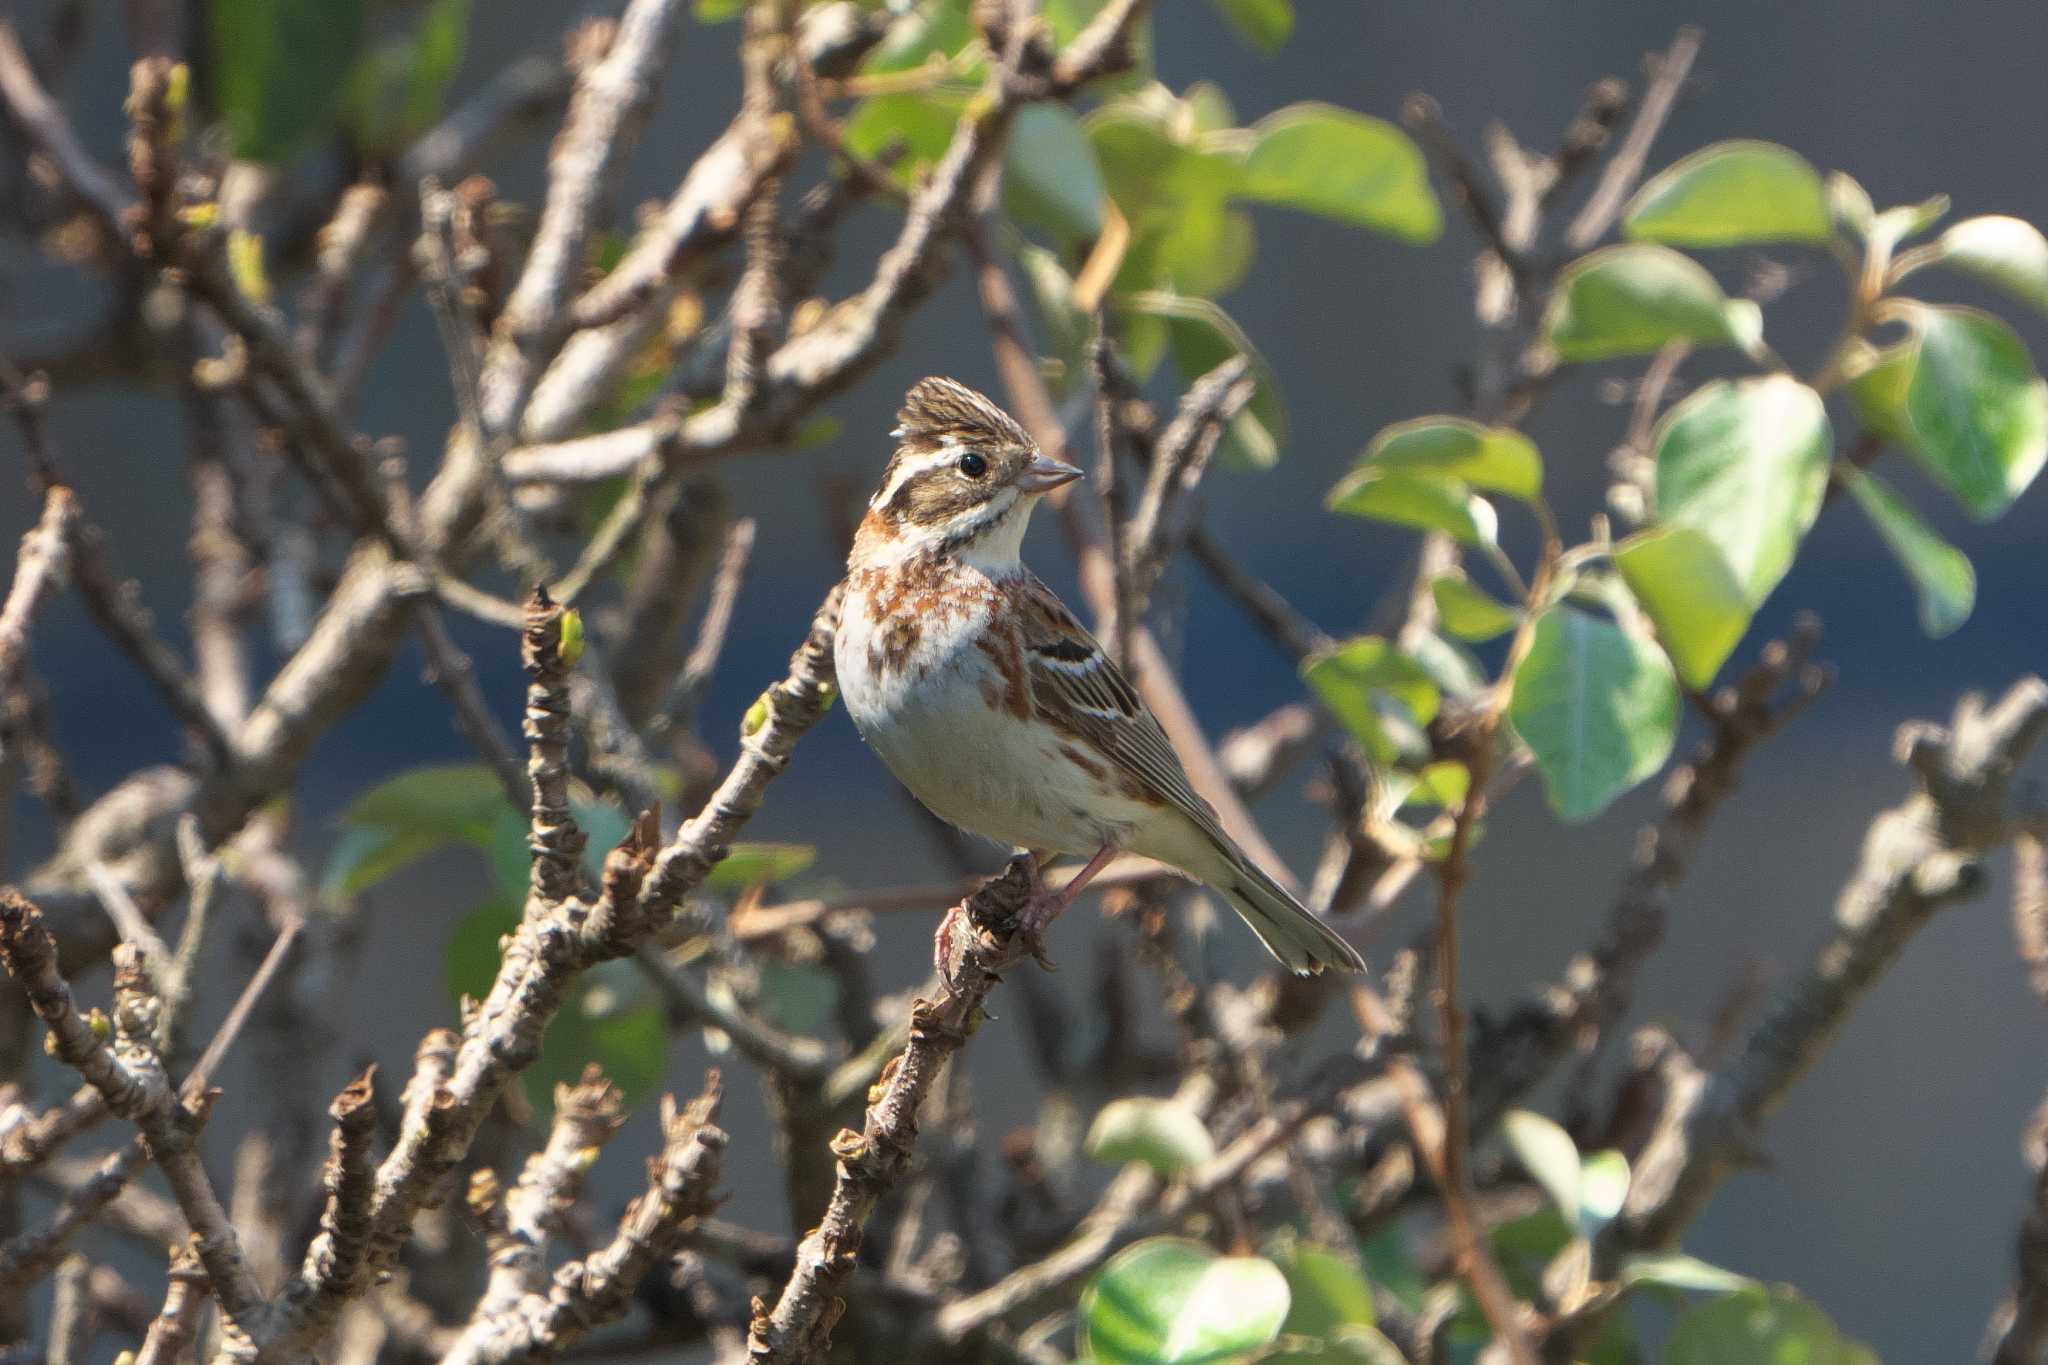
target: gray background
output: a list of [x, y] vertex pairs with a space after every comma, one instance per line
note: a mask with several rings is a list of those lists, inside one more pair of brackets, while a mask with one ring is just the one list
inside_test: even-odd
[[[1589, 81], [1609, 72], [1635, 77], [1640, 56], [1692, 20], [1708, 30], [1696, 83], [1653, 154], [1652, 167], [1725, 136], [1769, 137], [1860, 178], [1881, 206], [1948, 191], [1959, 215], [2001, 211], [2048, 223], [2039, 74], [2048, 10], [2032, 5], [1538, 3], [1302, 2], [1297, 34], [1275, 59], [1245, 50], [1199, 5], [1170, 5], [1156, 45], [1161, 76], [1177, 90], [1198, 77], [1222, 83], [1247, 121], [1295, 99], [1319, 98], [1391, 118], [1408, 90], [1431, 92], [1469, 145], [1497, 117], [1539, 148], [1552, 144]], [[1770, 1128], [1770, 1169], [1736, 1177], [1687, 1240], [1692, 1252], [1762, 1278], [1794, 1282], [1892, 1362], [1965, 1359], [2011, 1274], [2011, 1244], [2026, 1192], [2018, 1134], [2043, 1089], [2042, 1006], [2028, 994], [2011, 948], [2003, 864], [1985, 897], [1934, 922]], [[1677, 899], [1671, 938], [1640, 989], [1638, 1014], [1693, 1030], [1746, 958], [1797, 971], [1818, 941], [1869, 814], [1905, 790], [1885, 751], [1899, 721], [1945, 715], [1957, 694], [2048, 667], [2039, 486], [1994, 527], [1968, 526], [1890, 455], [1883, 464], [1977, 562], [1981, 605], [1967, 627], [1939, 644], [1917, 634], [1905, 580], [1849, 506], [1830, 507], [1751, 641], [1809, 607], [1824, 615], [1840, 685], [1755, 763]], [[1381, 424], [1456, 406], [1455, 372], [1470, 354], [1469, 233], [1453, 214], [1441, 243], [1421, 249], [1279, 212], [1260, 212], [1258, 264], [1226, 303], [1282, 375], [1294, 429], [1283, 464], [1269, 475], [1217, 474], [1208, 491], [1208, 525], [1333, 634], [1354, 630], [1401, 560], [1409, 538], [1321, 512], [1320, 495]], [[812, 471], [867, 483], [879, 469], [896, 396], [928, 371], [994, 387], [969, 283], [957, 273], [913, 322], [901, 352], [834, 406], [845, 434], [814, 454], [729, 468], [737, 503], [763, 522], [754, 569], [706, 717], [707, 734], [727, 753], [738, 712], [780, 666], [837, 567]], [[1651, 800], [1639, 793], [1590, 828], [1559, 828], [1532, 790], [1518, 793], [1496, 817], [1468, 903], [1470, 999], [1505, 1006], [1593, 932]], [[102, 390], [61, 394], [55, 418], [71, 468], [165, 626], [183, 639], [185, 507], [177, 407], [166, 397]], [[825, 871], [848, 884], [922, 882], [945, 872], [841, 716], [812, 736], [749, 834], [819, 843]], [[62, 739], [89, 796], [141, 762], [175, 758], [176, 733], [154, 698], [67, 600], [39, 628], [37, 664], [56, 685]], [[371, 1049], [396, 1065], [425, 1026], [447, 1019], [438, 946], [472, 898], [475, 863], [449, 856], [377, 894], [362, 1017]], [[372, 700], [321, 744], [297, 792], [301, 843], [324, 851], [340, 804], [384, 774], [465, 752], [410, 652]], [[1289, 668], [1195, 577], [1179, 574], [1185, 687], [1214, 735], [1299, 692]], [[658, 195], [731, 113], [735, 28], [686, 27], [662, 105], [635, 161], [630, 199]], [[1569, 378], [1530, 423], [1568, 526], [1598, 507], [1602, 462], [1625, 423], [1590, 374]], [[362, 425], [431, 453], [453, 415], [439, 349], [417, 307], [367, 389]], [[36, 350], [84, 323], [93, 289], [8, 243], [0, 260], [0, 345]], [[1827, 258], [1788, 251], [1796, 286], [1766, 312], [1772, 342], [1797, 365], [1812, 366], [1840, 323], [1843, 291]], [[96, 148], [113, 160], [126, 56], [110, 13], [65, 92]], [[572, 11], [548, 5], [482, 5], [461, 88], [511, 56], [551, 43]], [[1010, 1018], [973, 1048], [981, 1119], [993, 1132], [1027, 1116]], [[1276, 845], [1305, 868], [1322, 831], [1294, 783], [1260, 812]], [[510, 722], [519, 685], [512, 638], [463, 629], [493, 700]], [[883, 924], [884, 983], [909, 984], [923, 969], [927, 922]], [[778, 1182], [764, 1164], [734, 1171], [735, 1215], [777, 1226]], [[10, 451], [0, 490], [0, 543], [13, 544], [28, 511]], [[1063, 541], [1041, 526], [1027, 553], [1056, 585], [1071, 585]], [[1066, 926], [1064, 990], [1086, 992], [1085, 927]], [[509, 194], [532, 190], [531, 147], [496, 169]], [[743, 1139], [760, 1121], [757, 1097], [739, 1085], [728, 1110]], [[630, 1169], [649, 1140], [643, 1116], [608, 1164]], [[694, 1087], [701, 1056], [679, 1047], [670, 1083]], [[2043, 320], [2005, 309], [2036, 349], [2048, 340]], [[1258, 964], [1233, 941], [1221, 958], [1241, 978]], [[890, 222], [867, 215], [855, 239], [885, 241]], [[1981, 301], [1945, 278], [1936, 297]]]

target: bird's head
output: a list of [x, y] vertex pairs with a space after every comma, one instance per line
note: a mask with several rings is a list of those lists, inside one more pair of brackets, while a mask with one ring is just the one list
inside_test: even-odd
[[894, 434], [900, 440], [856, 537], [852, 563], [857, 567], [923, 554], [955, 555], [984, 567], [999, 568], [1015, 564], [1031, 510], [1041, 496], [1082, 476], [1078, 468], [1043, 454], [1022, 427], [987, 397], [950, 379], [926, 378], [908, 390]]

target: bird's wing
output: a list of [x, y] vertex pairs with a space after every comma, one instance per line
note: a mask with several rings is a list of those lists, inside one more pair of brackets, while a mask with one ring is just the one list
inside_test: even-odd
[[1088, 632], [1048, 587], [1027, 574], [1014, 590], [1012, 620], [1016, 621], [1032, 706], [1045, 721], [1105, 761], [1131, 794], [1154, 804], [1168, 805], [1186, 815], [1225, 849], [1233, 847], [1210, 806], [1195, 792], [1168, 738], [1127, 679]]

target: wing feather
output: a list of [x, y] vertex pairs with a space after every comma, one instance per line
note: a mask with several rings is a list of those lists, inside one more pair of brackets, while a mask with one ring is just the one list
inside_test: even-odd
[[1043, 583], [1028, 574], [1016, 592], [1014, 619], [1019, 624], [1033, 706], [1050, 724], [1079, 740], [1148, 798], [1178, 809], [1226, 849], [1233, 847], [1209, 805], [1195, 792], [1167, 736], [1130, 683], [1087, 630]]

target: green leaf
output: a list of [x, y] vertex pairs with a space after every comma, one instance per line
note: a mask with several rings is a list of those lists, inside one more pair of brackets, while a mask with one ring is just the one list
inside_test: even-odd
[[1877, 436], [1908, 449], [1912, 447], [1913, 437], [1905, 409], [1906, 396], [1913, 374], [1918, 352], [1917, 338], [1911, 338], [1886, 348], [1865, 353], [1846, 386], [1850, 402], [1862, 424]]
[[1651, 620], [1683, 683], [1694, 689], [1706, 688], [1747, 631], [1753, 608], [1722, 551], [1702, 532], [1690, 526], [1667, 526], [1644, 531], [1619, 544], [1614, 560], [1635, 599]]
[[1581, 1164], [1578, 1179], [1578, 1230], [1581, 1236], [1591, 1238], [1622, 1211], [1631, 1181], [1631, 1171], [1625, 1155], [1618, 1150], [1606, 1149], [1585, 1157]]
[[1099, 1111], [1087, 1134], [1083, 1149], [1095, 1160], [1113, 1164], [1140, 1161], [1167, 1179], [1188, 1173], [1215, 1157], [1216, 1145], [1199, 1115], [1187, 1106], [1166, 1098], [1130, 1097], [1111, 1101]]
[[1547, 1117], [1528, 1110], [1512, 1110], [1500, 1120], [1503, 1135], [1520, 1164], [1546, 1192], [1566, 1222], [1576, 1223], [1580, 1216], [1581, 1161], [1575, 1144], [1563, 1127]]
[[228, 127], [235, 157], [267, 163], [279, 163], [332, 127], [365, 34], [364, 0], [215, 0], [206, 7], [213, 101]]
[[1429, 416], [1387, 426], [1375, 436], [1362, 459], [1386, 468], [1454, 477], [1474, 486], [1529, 500], [1540, 493], [1543, 475], [1542, 460], [1534, 444], [1523, 434], [1510, 428], [1489, 428], [1459, 417]]
[[405, 124], [411, 135], [425, 130], [443, 111], [446, 93], [461, 65], [465, 50], [471, 10], [470, 0], [430, 0], [414, 39], [412, 69], [405, 96]]
[[1413, 775], [1414, 785], [1402, 799], [1402, 806], [1425, 806], [1448, 809], [1461, 805], [1469, 792], [1470, 772], [1464, 763], [1454, 760], [1442, 760], [1425, 766]]
[[1253, 146], [1244, 165], [1243, 196], [1382, 231], [1403, 240], [1420, 243], [1434, 241], [1441, 231], [1441, 211], [1430, 187], [1423, 155], [1405, 134], [1388, 122], [1325, 104], [1300, 103], [1278, 111], [1255, 125]]
[[449, 989], [458, 999], [465, 994], [481, 1001], [494, 983], [501, 959], [500, 938], [517, 930], [526, 890], [522, 887], [515, 890], [501, 889], [458, 921], [444, 951], [444, 967]]
[[666, 1016], [660, 1004], [649, 1002], [611, 1009], [604, 1001], [609, 991], [601, 980], [589, 982], [559, 1013], [550, 1027], [538, 1059], [522, 1075], [527, 1096], [542, 1123], [551, 1119], [555, 1087], [578, 1081], [587, 1065], [594, 1063], [622, 1093], [629, 1108], [653, 1094], [666, 1072], [670, 1042]]
[[926, 169], [941, 158], [950, 144], [967, 97], [948, 89], [887, 93], [867, 97], [857, 106], [845, 124], [843, 135], [850, 150], [872, 161], [886, 148], [900, 143], [904, 153], [888, 172], [905, 187], [913, 186]]
[[1670, 662], [1662, 654], [1614, 622], [1569, 604], [1558, 604], [1537, 620], [1531, 649], [1516, 670], [1508, 718], [1534, 755], [1553, 809], [1567, 822], [1579, 823], [1597, 815], [1619, 795], [1661, 767], [1671, 750], [1678, 722], [1678, 691]]
[[1056, 393], [1065, 394], [1076, 379], [1085, 375], [1086, 349], [1092, 335], [1089, 319], [1073, 304], [1073, 281], [1053, 251], [1027, 243], [1019, 247], [1018, 259], [1034, 302], [1042, 336], [1049, 347], [1051, 359], [1058, 363], [1058, 372], [1048, 375]]
[[1950, 227], [1939, 240], [1940, 260], [2001, 288], [2042, 311], [2048, 312], [2048, 239], [2032, 225], [2016, 217], [1989, 215], [1966, 219]]
[[802, 873], [814, 863], [817, 855], [815, 847], [803, 844], [764, 842], [740, 842], [732, 845], [726, 857], [713, 867], [706, 880], [706, 885], [723, 890], [738, 890], [787, 880]]
[[1831, 219], [1827, 192], [1818, 172], [1800, 156], [1783, 146], [1764, 141], [1732, 140], [1713, 144], [1680, 160], [1644, 184], [1623, 213], [1623, 231], [1629, 238], [1690, 247], [1717, 247], [1791, 241], [1824, 243], [1830, 239]]
[[1092, 239], [1101, 233], [1106, 189], [1080, 121], [1063, 104], [1029, 104], [1015, 116], [1005, 154], [1005, 188], [1007, 211], [1021, 222], [1043, 226], [1063, 242]]
[[697, 21], [707, 24], [718, 24], [737, 19], [745, 12], [747, 0], [694, 0], [693, 14]]
[[1370, 636], [1353, 639], [1307, 661], [1302, 676], [1339, 722], [1345, 725], [1375, 759], [1391, 763], [1405, 747], [1403, 734], [1420, 740], [1419, 730], [1435, 718], [1439, 704], [1439, 689], [1423, 666], [1381, 637]]
[[1432, 581], [1431, 590], [1439, 618], [1447, 632], [1458, 639], [1476, 642], [1494, 638], [1513, 628], [1521, 618], [1519, 612], [1496, 601], [1460, 574], [1445, 574]]
[[1919, 339], [1917, 358], [1903, 403], [1914, 450], [1930, 473], [1979, 520], [1989, 521], [2002, 514], [2031, 482], [2048, 458], [2048, 385], [2037, 375], [2025, 345], [2003, 321], [1973, 309], [1916, 305], [1911, 314]]
[[1110, 1260], [1085, 1289], [1079, 1306], [1082, 1352], [1099, 1365], [1217, 1365], [1268, 1345], [1277, 1335], [1288, 1308], [1288, 1285], [1277, 1266], [1255, 1257], [1222, 1258], [1201, 1243], [1162, 1236], [1135, 1243]]
[[1819, 513], [1833, 451], [1833, 437], [1823, 401], [1815, 391], [1785, 375], [1710, 383], [1675, 407], [1660, 425], [1655, 441], [1658, 523], [1698, 529], [1722, 553], [1751, 607], [1762, 603], [1790, 568], [1801, 540]]
[[1630, 1286], [1645, 1284], [1674, 1290], [1719, 1293], [1730, 1293], [1754, 1287], [1756, 1282], [1747, 1277], [1715, 1266], [1682, 1252], [1633, 1253], [1622, 1262], [1621, 1281]]
[[1340, 1328], [1320, 1339], [1283, 1335], [1275, 1349], [1257, 1356], [1257, 1365], [1408, 1365], [1408, 1357], [1377, 1328], [1353, 1325]]
[[417, 768], [383, 782], [351, 804], [341, 817], [346, 825], [437, 836], [440, 842], [465, 842], [488, 848], [496, 819], [508, 808], [503, 790], [490, 770], [482, 764], [449, 764]]
[[1498, 518], [1492, 506], [1456, 479], [1387, 469], [1367, 462], [1357, 467], [1333, 488], [1326, 503], [1332, 511], [1421, 529], [1445, 532], [1464, 544], [1480, 546], [1496, 543]]
[[1318, 1246], [1299, 1244], [1275, 1258], [1286, 1280], [1290, 1294], [1290, 1306], [1282, 1328], [1285, 1333], [1318, 1338], [1328, 1337], [1344, 1326], [1371, 1326], [1377, 1321], [1371, 1289], [1355, 1257]]
[[1545, 335], [1563, 360], [1577, 362], [1651, 353], [1676, 340], [1703, 346], [1733, 345], [1751, 351], [1761, 339], [1761, 312], [1751, 300], [1729, 300], [1710, 274], [1696, 262], [1666, 247], [1639, 243], [1605, 247], [1573, 262], [1559, 275], [1545, 319]]
[[1287, 430], [1284, 402], [1270, 366], [1228, 312], [1207, 299], [1185, 297], [1166, 291], [1145, 291], [1127, 296], [1123, 301], [1129, 314], [1156, 316], [1167, 321], [1169, 346], [1183, 380], [1190, 383], [1232, 356], [1243, 355], [1249, 363], [1256, 385], [1251, 399], [1228, 424], [1220, 451], [1242, 467], [1266, 468], [1276, 464]]
[[1819, 1309], [1788, 1292], [1755, 1289], [1739, 1292], [1693, 1307], [1679, 1317], [1666, 1346], [1662, 1365], [1847, 1365], [1876, 1360], [1861, 1347], [1841, 1337], [1832, 1322]]
[[1214, 7], [1241, 38], [1261, 51], [1270, 54], [1285, 44], [1294, 26], [1293, 0], [1212, 0]]
[[1967, 620], [1973, 608], [1976, 585], [1971, 560], [1933, 531], [1897, 493], [1875, 476], [1845, 465], [1840, 474], [1849, 490], [1907, 572], [1917, 594], [1920, 626], [1929, 637], [1940, 638], [1953, 632]]
[[344, 830], [330, 853], [321, 878], [320, 895], [324, 903], [334, 907], [369, 889], [406, 866], [449, 842], [445, 836], [427, 831], [401, 831], [380, 827], [360, 827]]

